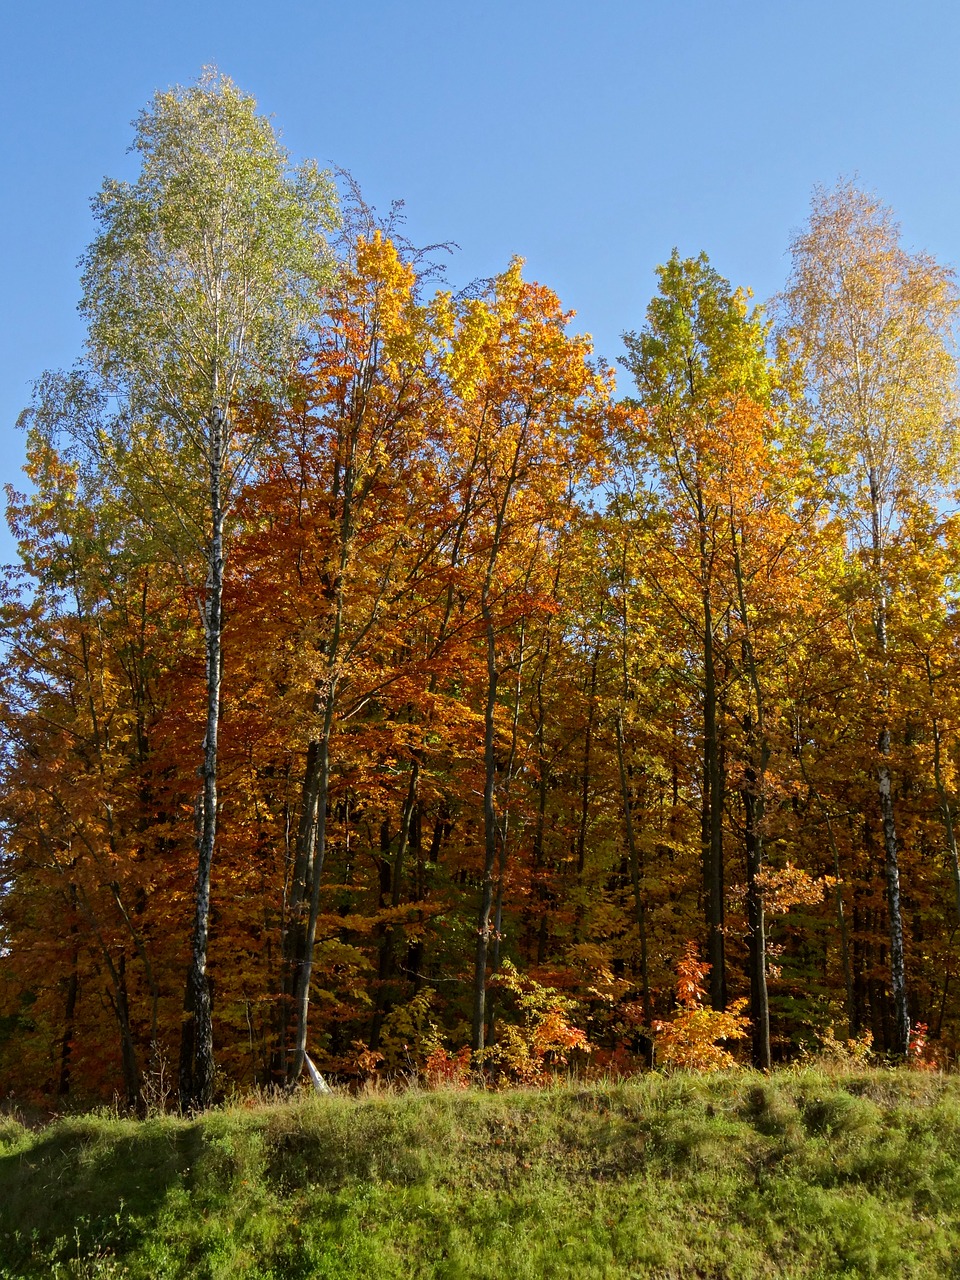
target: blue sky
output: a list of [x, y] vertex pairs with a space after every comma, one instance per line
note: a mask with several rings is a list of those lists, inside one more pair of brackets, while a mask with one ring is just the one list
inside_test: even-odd
[[[42, 370], [70, 365], [82, 349], [77, 260], [93, 233], [88, 201], [106, 176], [130, 176], [131, 120], [156, 89], [195, 80], [204, 64], [215, 63], [271, 114], [292, 154], [351, 169], [371, 203], [405, 200], [409, 236], [417, 243], [452, 240], [460, 245], [448, 268], [452, 284], [492, 274], [520, 253], [530, 275], [553, 287], [609, 360], [619, 355], [621, 331], [641, 326], [656, 267], [676, 245], [684, 255], [705, 250], [719, 271], [764, 299], [784, 283], [790, 235], [805, 219], [812, 187], [855, 174], [897, 211], [907, 243], [953, 265], [960, 261], [960, 76], [960, 6], [941, 1], [825, 0], [490, 0], [484, 4], [404, 0], [369, 0], [363, 7], [320, 0], [253, 2], [40, 1], [7, 9], [0, 32], [0, 143], [2, 263], [0, 369], [0, 481], [18, 483], [23, 444], [14, 424]], [[0, 561], [12, 556], [12, 540], [1, 532]]]

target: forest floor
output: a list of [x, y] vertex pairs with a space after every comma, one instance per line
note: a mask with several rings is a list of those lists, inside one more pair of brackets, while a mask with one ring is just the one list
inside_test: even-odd
[[960, 1076], [873, 1069], [839, 1072], [807, 1068], [763, 1075], [741, 1070], [711, 1076], [651, 1074], [619, 1083], [565, 1084], [539, 1090], [397, 1091], [230, 1105], [195, 1118], [159, 1115], [138, 1122], [106, 1111], [57, 1119], [39, 1129], [0, 1118], [0, 1277], [268, 1278], [299, 1278], [496, 1277], [500, 1280], [667, 1278], [960, 1277]]

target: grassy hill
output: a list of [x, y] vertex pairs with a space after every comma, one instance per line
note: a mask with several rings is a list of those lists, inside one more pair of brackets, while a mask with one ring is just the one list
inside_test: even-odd
[[877, 1070], [838, 1075], [807, 1069], [766, 1078], [746, 1071], [710, 1077], [652, 1075], [617, 1085], [563, 1086], [541, 1091], [394, 1093], [229, 1107], [194, 1119], [163, 1116], [139, 1122], [102, 1113], [62, 1119], [36, 1131], [11, 1120], [0, 1122], [0, 1276], [202, 1278], [496, 1277], [500, 1280], [644, 1277], [960, 1277], [960, 1077]]

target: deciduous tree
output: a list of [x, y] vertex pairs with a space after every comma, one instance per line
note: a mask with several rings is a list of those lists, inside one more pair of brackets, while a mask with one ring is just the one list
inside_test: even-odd
[[904, 250], [892, 212], [871, 195], [848, 182], [830, 191], [816, 190], [807, 225], [794, 240], [792, 274], [780, 301], [784, 338], [806, 374], [810, 402], [833, 464], [836, 504], [848, 523], [851, 554], [857, 557], [872, 616], [872, 640], [861, 671], [874, 708], [877, 755], [875, 770], [880, 814], [889, 923], [890, 979], [895, 1025], [893, 1049], [906, 1055], [910, 1028], [901, 903], [900, 864], [891, 752], [889, 631], [890, 591], [888, 556], [906, 513], [917, 498], [935, 497], [938, 487], [952, 477], [957, 458], [956, 391], [951, 328], [958, 301], [952, 273], [927, 255]]
[[181, 1094], [184, 1105], [207, 1105], [212, 1100], [214, 1061], [207, 963], [211, 876], [216, 836], [224, 578], [230, 510], [261, 441], [242, 414], [245, 400], [283, 382], [290, 364], [292, 342], [316, 311], [316, 288], [329, 270], [324, 233], [333, 224], [335, 204], [330, 182], [309, 163], [295, 172], [270, 123], [229, 79], [209, 70], [196, 85], [159, 93], [137, 119], [133, 148], [141, 163], [135, 183], [108, 181], [93, 204], [100, 230], [84, 258], [82, 311], [88, 320], [90, 359], [103, 378], [124, 396], [124, 410], [113, 439], [94, 442], [109, 452], [117, 475], [141, 513], [162, 524], [169, 545], [196, 591], [205, 637], [207, 704], [204, 734], [195, 918], [181, 1064]]

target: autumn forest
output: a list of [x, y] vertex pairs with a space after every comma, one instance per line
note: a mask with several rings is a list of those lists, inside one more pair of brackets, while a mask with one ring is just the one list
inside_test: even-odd
[[609, 1074], [643, 1070], [678, 1050], [677, 1009], [719, 1016], [711, 1035], [742, 1061], [769, 1068], [835, 1038], [899, 1058], [920, 1050], [951, 1062], [960, 1050], [960, 440], [953, 338], [959, 295], [950, 269], [904, 246], [892, 211], [852, 182], [815, 190], [780, 295], [762, 307], [700, 257], [671, 256], [612, 369], [596, 356], [559, 298], [515, 261], [460, 290], [445, 285], [446, 248], [411, 245], [398, 210], [379, 217], [348, 178], [292, 165], [269, 122], [229, 79], [208, 71], [195, 85], [158, 94], [135, 122], [136, 180], [103, 184], [81, 276], [87, 347], [74, 369], [43, 374], [25, 413], [26, 479], [6, 508], [21, 558], [3, 578], [0, 954], [0, 1087], [24, 1098], [142, 1101], [152, 1089], [204, 1107], [230, 1087], [291, 1086], [311, 1067], [340, 1079], [474, 1069], [531, 1082], [555, 1064]]

